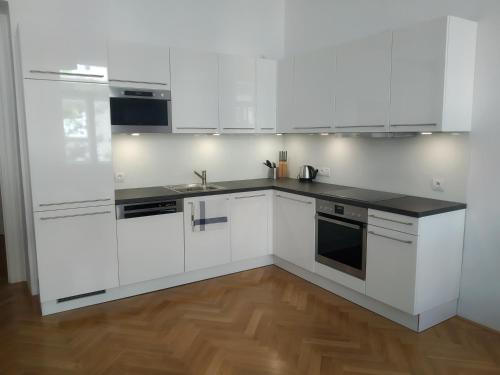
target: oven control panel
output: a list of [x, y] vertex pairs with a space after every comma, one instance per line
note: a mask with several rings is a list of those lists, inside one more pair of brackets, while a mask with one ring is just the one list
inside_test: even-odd
[[316, 202], [316, 212], [335, 216], [342, 217], [356, 221], [367, 223], [368, 213], [368, 209], [363, 207], [359, 207], [336, 202], [317, 199]]

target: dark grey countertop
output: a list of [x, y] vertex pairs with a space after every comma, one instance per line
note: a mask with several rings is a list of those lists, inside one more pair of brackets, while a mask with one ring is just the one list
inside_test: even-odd
[[296, 179], [285, 178], [277, 180], [265, 179], [258, 179], [231, 181], [212, 182], [225, 188], [221, 190], [200, 192], [178, 193], [163, 187], [151, 187], [116, 190], [115, 195], [116, 204], [125, 204], [145, 202], [166, 199], [178, 199], [198, 196], [224, 194], [251, 191], [272, 189], [306, 196], [369, 208], [415, 217], [422, 217], [467, 208], [465, 203], [454, 202], [411, 196], [401, 195], [395, 198], [370, 202], [329, 195], [332, 191], [351, 188], [350, 187], [317, 182], [302, 182]]

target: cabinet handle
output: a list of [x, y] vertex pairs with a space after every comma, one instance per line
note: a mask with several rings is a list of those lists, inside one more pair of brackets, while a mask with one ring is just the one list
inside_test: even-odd
[[109, 77], [109, 81], [125, 83], [142, 84], [150, 84], [166, 86], [168, 85], [167, 83], [159, 82], [143, 81], [125, 80], [110, 78]]
[[381, 220], [383, 220], [400, 224], [405, 225], [411, 226], [414, 224], [411, 222], [404, 222], [396, 220], [386, 218], [371, 214], [369, 217]]
[[298, 199], [287, 197], [280, 195], [276, 195], [277, 197], [285, 199], [294, 201], [299, 202], [305, 204], [309, 204], [309, 205], [313, 203], [309, 201], [305, 201]]
[[74, 204], [84, 203], [103, 202], [109, 201], [112, 199], [110, 198], [104, 198], [100, 199], [89, 200], [73, 201], [64, 202], [52, 203], [43, 203], [39, 204], [40, 207], [53, 206], [59, 205]]
[[44, 221], [49, 220], [61, 219], [78, 217], [89, 216], [101, 215], [105, 214], [109, 214], [112, 212], [108, 210], [109, 211], [103, 211], [86, 213], [69, 215], [64, 215], [48, 217], [43, 217], [39, 219]]
[[219, 129], [216, 127], [197, 127], [191, 126], [193, 127], [187, 126], [177, 126], [174, 128], [179, 129], [205, 129], [214, 130]]
[[318, 126], [314, 127], [293, 127], [293, 129], [301, 130], [314, 129], [329, 129], [333, 127], [331, 126]]
[[230, 130], [255, 130], [255, 128], [245, 127], [223, 127], [223, 129]]
[[380, 234], [376, 233], [372, 231], [368, 231], [369, 234], [381, 237], [392, 240], [407, 244], [411, 244], [414, 242], [410, 240], [403, 240], [396, 238]]
[[81, 73], [61, 72], [54, 71], [34, 70], [30, 70], [30, 73], [42, 74], [59, 75], [70, 76], [81, 77], [100, 78], [104, 78], [104, 75], [96, 74]]
[[267, 194], [259, 194], [257, 195], [253, 195], [245, 196], [235, 197], [235, 199], [244, 199], [256, 197], [263, 197]]
[[411, 124], [390, 124], [391, 127], [433, 127], [437, 126], [437, 123], [415, 123]]
[[272, 127], [264, 127], [260, 128], [260, 130], [273, 130], [276, 128]]
[[382, 128], [386, 126], [384, 125], [378, 124], [380, 125], [364, 125], [342, 126], [334, 126], [337, 128], [342, 128], [340, 129], [349, 128]]
[[191, 228], [194, 233], [195, 224], [194, 211], [194, 203], [192, 202], [188, 202], [191, 208], [190, 207], [191, 224]]

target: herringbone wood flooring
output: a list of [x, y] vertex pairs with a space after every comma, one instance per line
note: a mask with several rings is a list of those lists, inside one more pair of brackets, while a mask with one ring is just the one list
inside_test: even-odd
[[21, 284], [0, 287], [0, 374], [218, 374], [222, 375], [281, 374], [500, 374], [500, 335], [459, 318], [454, 318], [421, 334], [413, 332], [273, 266], [240, 273], [46, 317], [40, 317], [37, 301], [28, 295], [25, 285]]

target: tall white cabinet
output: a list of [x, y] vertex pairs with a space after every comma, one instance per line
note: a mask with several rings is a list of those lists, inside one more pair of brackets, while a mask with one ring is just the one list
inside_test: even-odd
[[273, 133], [276, 131], [277, 113], [277, 63], [275, 60], [265, 59], [257, 59], [256, 64], [256, 105], [257, 109], [256, 120], [256, 132], [261, 133]]

